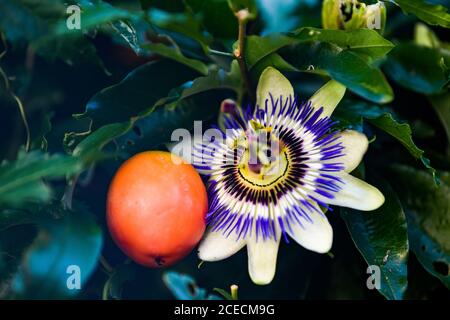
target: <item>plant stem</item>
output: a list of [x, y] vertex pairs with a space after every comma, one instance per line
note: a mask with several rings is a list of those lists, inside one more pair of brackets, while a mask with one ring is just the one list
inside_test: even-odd
[[18, 107], [22, 121], [24, 125], [26, 133], [26, 140], [25, 149], [27, 153], [30, 149], [31, 141], [31, 135], [29, 125], [27, 119], [27, 118], [24, 107], [19, 97], [14, 94], [15, 93], [10, 92]]
[[[26, 134], [26, 143], [25, 148], [26, 152], [28, 152], [30, 148], [31, 142], [31, 135], [29, 125], [27, 119], [27, 118], [23, 104], [20, 99], [11, 89], [8, 77], [1, 67], [0, 68], [0, 75], [3, 79], [5, 88], [11, 96], [16, 103], [23, 123], [25, 128]], [[6, 51], [5, 51], [3, 52], [2, 52], [0, 57], [2, 57]]]
[[110, 265], [104, 257], [102, 254], [99, 259], [99, 261], [105, 270], [108, 274], [112, 274], [113, 273], [115, 269]]
[[236, 16], [238, 20], [239, 27], [238, 40], [238, 45], [237, 49], [235, 49], [233, 53], [238, 62], [242, 77], [244, 81], [245, 86], [251, 99], [253, 100], [252, 88], [246, 64], [245, 57], [245, 44], [246, 30], [247, 20], [246, 13], [248, 16], [248, 10], [242, 10], [238, 12], [237, 11]]
[[74, 191], [79, 177], [79, 174], [77, 174], [70, 179], [69, 179], [63, 196], [61, 200], [62, 205], [64, 209], [68, 210], [72, 210], [72, 203]]
[[238, 286], [233, 284], [230, 288], [231, 296], [233, 300], [238, 300]]

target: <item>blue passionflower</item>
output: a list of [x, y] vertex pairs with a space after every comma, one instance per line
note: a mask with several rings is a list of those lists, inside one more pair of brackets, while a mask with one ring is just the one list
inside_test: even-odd
[[277, 253], [281, 238], [294, 240], [305, 248], [320, 253], [327, 253], [332, 245], [333, 232], [324, 212], [331, 204], [366, 211], [377, 209], [384, 203], [384, 196], [378, 189], [348, 174], [357, 167], [368, 147], [368, 140], [364, 134], [350, 130], [332, 131], [333, 123], [329, 117], [345, 92], [345, 87], [332, 79], [304, 104], [299, 102], [289, 81], [279, 72], [273, 68], [267, 68], [262, 74], [258, 84], [256, 109], [251, 112], [228, 112], [225, 117], [226, 134], [223, 141], [216, 140], [213, 144], [203, 143], [195, 147], [193, 162], [199, 172], [208, 176], [208, 187], [210, 203], [207, 219], [209, 227], [199, 247], [199, 258], [206, 261], [217, 261], [229, 257], [247, 245], [249, 275], [256, 284], [269, 284], [275, 275]]

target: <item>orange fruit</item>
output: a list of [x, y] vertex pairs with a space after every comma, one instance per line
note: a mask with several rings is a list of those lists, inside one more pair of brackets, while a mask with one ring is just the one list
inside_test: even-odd
[[141, 152], [127, 160], [118, 170], [111, 183], [107, 198], [107, 221], [110, 232], [117, 245], [131, 258], [138, 263], [150, 267], [165, 267], [173, 264], [187, 255], [200, 240], [205, 230], [205, 217], [208, 205], [206, 189], [199, 175], [192, 166], [171, 153], [158, 151]]

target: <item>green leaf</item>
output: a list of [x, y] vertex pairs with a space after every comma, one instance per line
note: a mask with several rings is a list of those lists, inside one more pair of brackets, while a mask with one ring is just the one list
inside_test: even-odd
[[360, 29], [348, 31], [340, 30], [322, 29], [316, 28], [304, 27], [293, 32], [293, 37], [300, 41], [320, 41], [334, 44], [344, 49], [350, 50], [358, 55], [366, 57], [370, 60], [375, 60], [383, 57], [394, 48], [394, 45], [389, 41], [382, 37], [380, 34], [373, 30], [367, 29]]
[[[339, 127], [363, 131], [363, 120], [365, 120], [392, 136], [404, 146], [414, 158], [421, 160], [424, 166], [429, 169], [431, 173], [435, 176], [435, 169], [430, 166], [430, 162], [424, 155], [424, 151], [416, 146], [413, 140], [411, 126], [407, 123], [400, 123], [394, 118], [392, 110], [388, 108], [365, 102], [365, 101], [350, 99], [343, 99], [339, 106], [332, 115], [332, 118], [339, 121]], [[439, 180], [436, 176], [436, 182]]]
[[401, 7], [405, 13], [410, 13], [416, 15], [420, 19], [431, 25], [438, 25], [446, 28], [450, 28], [450, 15], [447, 8], [441, 5], [435, 5], [426, 3], [426, 1], [422, 0], [388, 0], [393, 3]]
[[448, 63], [450, 60], [450, 55], [443, 50], [421, 46], [414, 43], [401, 43], [390, 53], [384, 66], [384, 70], [388, 76], [400, 85], [410, 90], [425, 94], [434, 94], [442, 92], [449, 79], [448, 79], [442, 66], [442, 59]]
[[66, 19], [62, 19], [55, 27], [55, 34], [80, 33], [85, 32], [109, 23], [125, 19], [137, 18], [139, 16], [123, 9], [117, 8], [104, 1], [84, 1], [80, 3], [81, 9], [80, 29], [68, 29], [66, 23]]
[[159, 55], [176, 61], [190, 67], [195, 70], [204, 75], [208, 74], [208, 67], [202, 62], [198, 60], [188, 58], [184, 56], [180, 49], [176, 47], [172, 48], [165, 45], [161, 43], [151, 43], [147, 44], [143, 44], [142, 48], [150, 51]]
[[381, 208], [371, 212], [362, 212], [354, 210], [341, 208], [341, 215], [345, 222], [355, 244], [368, 264], [380, 267], [381, 273], [381, 286], [379, 290], [387, 299], [394, 300], [402, 299], [407, 286], [407, 268], [408, 248], [407, 227], [405, 214], [397, 197], [390, 186], [385, 182], [377, 185], [385, 196], [385, 202]]
[[189, 86], [183, 90], [180, 96], [180, 99], [184, 99], [197, 94], [210, 90], [223, 89], [227, 89], [235, 91], [238, 95], [241, 94], [242, 79], [237, 61], [233, 61], [231, 65], [230, 71], [226, 71], [222, 69], [213, 69], [209, 71], [208, 75], [194, 79], [191, 86]]
[[115, 123], [107, 125], [101, 127], [97, 130], [84, 139], [77, 145], [73, 151], [72, 155], [78, 158], [85, 163], [85, 166], [91, 164], [95, 161], [104, 157], [103, 149], [108, 143], [124, 134], [131, 129], [132, 125], [131, 121], [129, 122], [119, 123]]
[[88, 64], [97, 66], [107, 74], [109, 74], [100, 58], [94, 45], [89, 39], [81, 34], [77, 34], [73, 33], [58, 37], [52, 36], [43, 37], [38, 39], [32, 43], [32, 46], [37, 53], [51, 62], [59, 59], [69, 65], [77, 65]]
[[336, 45], [342, 49], [349, 50], [357, 54], [370, 60], [375, 60], [385, 56], [394, 46], [392, 43], [384, 38], [375, 31], [367, 29], [362, 29], [350, 31], [324, 29], [308, 27], [303, 27], [287, 35], [279, 34], [272, 34], [264, 37], [254, 36], [247, 37], [246, 42], [246, 59], [250, 69], [262, 59], [284, 47], [295, 44], [304, 43], [310, 43], [316, 41], [324, 42]]
[[228, 73], [222, 69], [215, 70], [211, 70], [207, 76], [196, 78], [193, 82], [181, 87], [177, 90], [172, 91], [164, 102], [160, 105], [137, 118], [133, 123], [133, 128], [123, 135], [116, 139], [119, 149], [133, 154], [142, 151], [156, 148], [163, 144], [171, 142], [171, 136], [173, 131], [179, 128], [183, 128], [188, 130], [192, 130], [194, 125], [194, 121], [200, 121], [204, 122], [213, 119], [217, 116], [221, 102], [227, 98], [233, 98], [237, 95], [241, 94], [241, 87], [242, 81], [237, 62], [232, 62], [231, 69]]
[[187, 275], [172, 271], [163, 273], [163, 279], [166, 285], [170, 290], [177, 300], [222, 300], [221, 298], [215, 295], [211, 294], [207, 294], [206, 290], [197, 286], [195, 280], [191, 277]]
[[[148, 108], [129, 121], [107, 125], [96, 130], [78, 144], [73, 153], [84, 161], [92, 162], [104, 156], [100, 151], [105, 145], [114, 139], [118, 151], [130, 155], [142, 151], [153, 149], [171, 141], [172, 132], [179, 128], [192, 129], [196, 120], [202, 121], [211, 120], [217, 115], [222, 100], [239, 95], [241, 88], [241, 79], [237, 63], [234, 61], [229, 72], [222, 70], [211, 70], [207, 76], [198, 78], [176, 90], [172, 90], [168, 96], [159, 100], [156, 106]], [[73, 140], [78, 134], [68, 133], [66, 139], [66, 144], [76, 144]]]
[[132, 24], [127, 21], [123, 20], [119, 20], [112, 23], [111, 24], [112, 29], [114, 30], [116, 34], [120, 36], [125, 42], [137, 55], [141, 54], [142, 50], [139, 40], [137, 32], [135, 28]]
[[386, 113], [376, 118], [368, 119], [369, 122], [390, 135], [400, 142], [409, 152], [414, 158], [421, 160], [424, 166], [429, 169], [429, 170], [435, 178], [437, 183], [436, 170], [430, 166], [430, 161], [424, 155], [424, 151], [416, 146], [412, 138], [412, 134], [411, 127], [406, 123], [400, 123], [394, 119], [391, 113]]
[[[69, 211], [65, 210], [61, 205], [61, 202], [58, 198], [45, 203], [35, 202], [28, 202], [23, 205], [14, 207], [10, 206], [0, 206], [0, 229], [2, 232], [14, 226], [29, 224], [37, 224], [50, 219], [62, 219]], [[77, 206], [76, 210], [86, 210], [83, 206], [77, 203], [74, 204]]]
[[66, 7], [62, 1], [54, 0], [2, 0], [0, 3], [0, 28], [5, 34], [7, 39], [15, 43], [17, 42], [22, 43], [26, 41], [34, 40], [51, 32], [51, 26], [65, 16]]
[[101, 230], [93, 220], [91, 216], [83, 212], [68, 214], [63, 220], [43, 222], [37, 237], [25, 253], [20, 267], [12, 282], [12, 289], [17, 298], [37, 299], [68, 298], [79, 294], [81, 290], [74, 288], [70, 289], [70, 284], [74, 284], [72, 277], [80, 276], [80, 289], [83, 289], [91, 274], [95, 269], [102, 245], [102, 237]]
[[[384, 103], [393, 99], [393, 92], [380, 70], [370, 65], [369, 61], [382, 58], [394, 45], [374, 31], [366, 29], [350, 31], [334, 30], [326, 30], [315, 28], [301, 28], [289, 36], [278, 34], [270, 35], [265, 37], [251, 36], [246, 39], [246, 60], [253, 78], [257, 79], [262, 71], [268, 66], [272, 66], [282, 71], [295, 71], [302, 70], [328, 74], [333, 78], [346, 86], [351, 90], [372, 101]], [[279, 55], [273, 55], [280, 50]]]
[[230, 8], [227, 0], [186, 0], [187, 10], [192, 10], [192, 12], [200, 17], [201, 23], [209, 34], [210, 33], [214, 38], [231, 39], [236, 39], [238, 32], [238, 25], [237, 20]]
[[218, 39], [230, 40], [236, 38], [238, 33], [238, 25], [237, 20], [230, 8], [227, 0], [186, 0], [179, 4], [170, 4], [166, 1], [152, 0], [142, 0], [144, 9], [148, 10], [148, 16], [152, 23], [160, 28], [182, 34], [195, 40], [202, 46], [204, 51], [213, 40]]
[[363, 131], [363, 125], [364, 119], [371, 119], [376, 118], [386, 113], [392, 111], [387, 108], [368, 102], [361, 100], [346, 98], [344, 98], [337, 107], [332, 115], [332, 118], [339, 121], [338, 126], [342, 128], [352, 129], [360, 131]]
[[272, 34], [264, 37], [254, 36], [249, 36], [246, 38], [245, 49], [245, 56], [247, 64], [249, 69], [252, 69], [259, 61], [282, 48], [288, 45], [295, 43], [295, 39], [281, 34]]
[[442, 182], [440, 186], [435, 185], [432, 177], [425, 172], [414, 168], [402, 165], [396, 165], [392, 167], [393, 178], [391, 182], [393, 186], [400, 198], [408, 216], [409, 236], [412, 250], [426, 270], [438, 278], [450, 289], [450, 277], [449, 273], [450, 265], [450, 239], [448, 236], [450, 233], [450, 173], [446, 172], [442, 174]]
[[116, 139], [119, 150], [132, 154], [143, 151], [157, 148], [166, 143], [172, 142], [171, 138], [173, 131], [180, 128], [192, 130], [194, 126], [194, 121], [201, 121], [203, 124], [216, 118], [219, 111], [221, 101], [227, 98], [234, 97], [235, 93], [229, 90], [209, 90], [160, 106], [156, 107], [153, 111], [144, 116], [140, 117], [134, 122], [133, 129]]
[[363, 58], [357, 54], [349, 50], [345, 50], [334, 44], [322, 42], [305, 42], [292, 45], [280, 51], [280, 55], [289, 63], [298, 69], [318, 73], [325, 73], [335, 80], [345, 85], [348, 89], [361, 96], [371, 101], [379, 103], [385, 103], [390, 102], [393, 98], [393, 93], [392, 89], [382, 73], [377, 67], [371, 65]]
[[440, 279], [445, 286], [450, 289], [450, 253], [444, 251], [438, 243], [418, 226], [413, 220], [409, 219], [408, 222], [408, 232], [411, 249], [414, 253], [421, 264], [429, 273]]
[[268, 67], [272, 67], [282, 72], [295, 72], [300, 70], [291, 65], [281, 57], [278, 53], [275, 52], [270, 54], [259, 60], [253, 67], [250, 71], [251, 77], [254, 79], [258, 79], [263, 71]]
[[188, 10], [184, 10], [183, 12], [167, 12], [152, 6], [148, 12], [148, 17], [153, 24], [162, 29], [178, 33], [194, 40], [205, 50], [212, 40], [210, 36], [204, 33], [202, 29], [201, 21]]
[[34, 151], [27, 153], [20, 151], [17, 160], [10, 162], [3, 162], [0, 166], [0, 204], [18, 205], [26, 201], [48, 201], [51, 196], [51, 189], [44, 183], [42, 179], [59, 178], [63, 178], [67, 175], [75, 174], [83, 169], [82, 163], [75, 158], [63, 155], [56, 154], [52, 155], [43, 153], [39, 151]]
[[[104, 69], [103, 65], [96, 52], [95, 46], [90, 41], [80, 30], [69, 30], [66, 26], [66, 9], [67, 7], [63, 1], [55, 0], [5, 0], [0, 2], [0, 28], [5, 34], [7, 39], [14, 45], [29, 43], [36, 53], [50, 60], [59, 59], [69, 64], [77, 64], [89, 62]], [[55, 35], [55, 26], [59, 23], [64, 26], [64, 30], [68, 32], [62, 36]]]
[[162, 61], [151, 62], [137, 68], [127, 75], [120, 83], [104, 89], [91, 98], [86, 107], [86, 112], [76, 117], [80, 119], [87, 118], [93, 119], [93, 127], [94, 129], [106, 124], [126, 121], [153, 107], [159, 100], [167, 96], [170, 90], [193, 78], [197, 73], [187, 66], [168, 60], [160, 60]]

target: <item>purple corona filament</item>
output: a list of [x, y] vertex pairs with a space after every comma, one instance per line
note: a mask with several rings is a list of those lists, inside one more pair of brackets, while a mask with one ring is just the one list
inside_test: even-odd
[[[310, 102], [299, 103], [297, 97], [270, 97], [262, 107], [257, 105], [253, 113], [249, 107], [243, 112], [229, 111], [225, 113], [226, 142], [220, 143], [197, 145], [194, 149], [194, 165], [200, 172], [209, 176], [208, 189], [210, 202], [207, 222], [212, 231], [221, 232], [226, 237], [235, 232], [237, 239], [249, 237], [255, 231], [256, 238], [264, 241], [277, 239], [277, 229], [281, 230], [281, 234], [287, 241], [286, 230], [292, 230], [293, 223], [303, 227], [305, 222], [312, 223], [310, 215], [315, 213], [324, 214], [313, 202], [329, 210], [326, 199], [333, 199], [344, 183], [338, 174], [343, 171], [344, 167], [339, 158], [344, 155], [344, 148], [336, 131], [331, 130], [335, 123], [328, 117], [322, 115], [324, 109], [312, 106]], [[278, 170], [271, 172], [274, 163], [250, 163], [246, 157], [251, 154], [255, 133], [268, 135], [269, 141], [276, 141], [280, 147], [280, 155], [276, 149]], [[270, 176], [260, 172], [261, 168], [266, 169]], [[266, 159], [261, 154], [257, 153], [261, 159]]]

